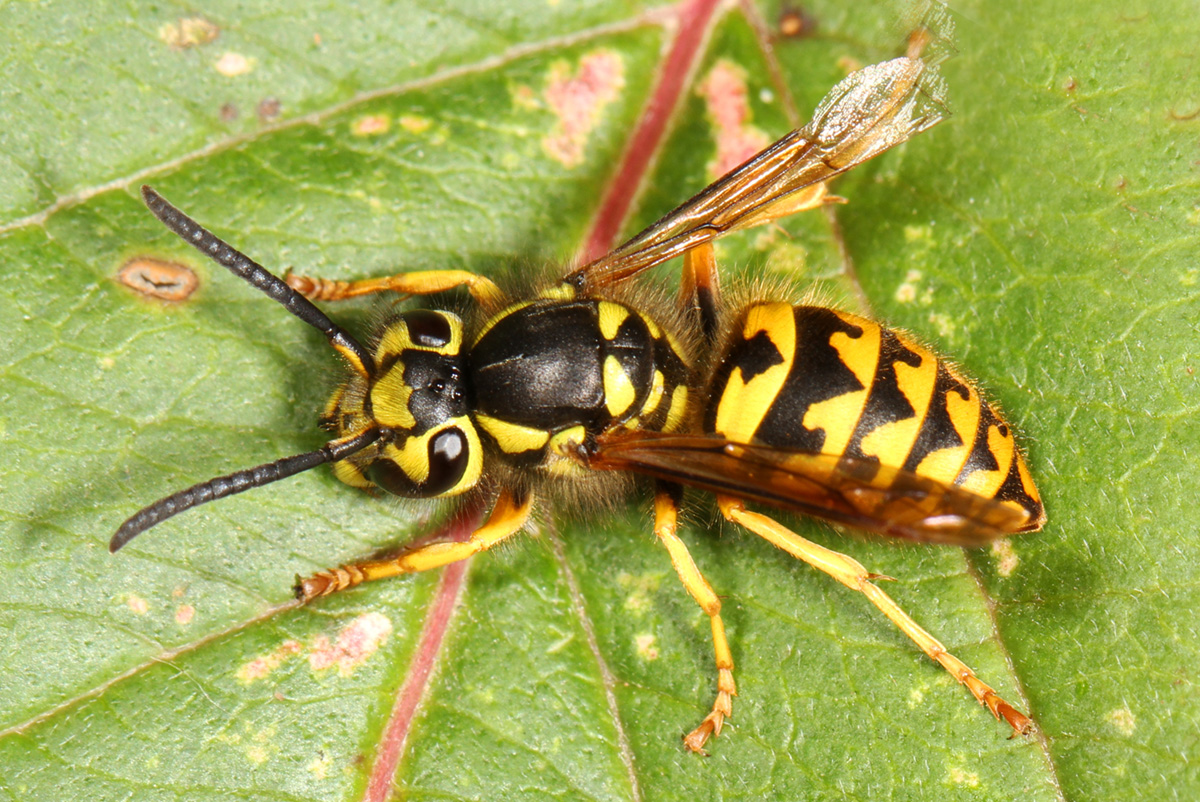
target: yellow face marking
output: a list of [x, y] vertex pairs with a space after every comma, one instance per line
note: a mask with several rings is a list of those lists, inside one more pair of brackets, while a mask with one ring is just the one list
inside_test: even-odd
[[603, 339], [610, 341], [615, 340], [620, 327], [631, 314], [630, 310], [618, 304], [602, 300], [598, 305], [598, 323]]
[[364, 489], [368, 489], [375, 486], [368, 480], [360, 469], [348, 461], [343, 460], [334, 463], [332, 467], [335, 477], [344, 483], [353, 487]]
[[685, 422], [689, 396], [687, 386], [679, 385], [673, 390], [671, 403], [665, 423], [662, 427], [663, 431], [673, 431], [677, 429]]
[[413, 483], [420, 484], [428, 478], [429, 470], [428, 447], [429, 441], [435, 432], [431, 431], [421, 436], [410, 437], [406, 439], [403, 447], [398, 447], [394, 444], [388, 444], [383, 450], [381, 456], [392, 460], [405, 474]]
[[605, 395], [605, 406], [611, 416], [617, 417], [628, 411], [636, 399], [636, 389], [615, 356], [610, 355], [605, 358], [603, 366], [603, 383]]
[[345, 385], [338, 387], [327, 402], [320, 417], [324, 419], [333, 419], [339, 410], [340, 405], [345, 393]]
[[446, 345], [435, 348], [414, 345], [406, 323], [401, 319], [387, 328], [380, 340], [376, 361], [382, 363], [388, 358], [399, 356], [403, 351], [412, 349], [450, 355], [460, 353], [462, 344], [462, 321], [455, 314], [444, 312], [437, 312], [447, 319], [451, 333], [450, 340]]
[[980, 415], [980, 401], [977, 393], [972, 386], [963, 384], [969, 392], [969, 399], [963, 400], [958, 392], [951, 391], [946, 394], [946, 407], [951, 422], [963, 445], [934, 451], [927, 455], [916, 468], [916, 474], [948, 484], [952, 484], [961, 470], [973, 447]]
[[962, 481], [961, 487], [984, 497], [993, 497], [1008, 476], [1015, 453], [1015, 443], [1010, 430], [1008, 436], [1001, 435], [997, 425], [991, 425], [987, 431], [988, 447], [999, 466], [998, 470], [992, 471], [975, 470]]
[[741, 336], [748, 341], [761, 332], [770, 339], [782, 357], [782, 362], [766, 369], [746, 382], [740, 366], [733, 369], [719, 402], [715, 424], [715, 433], [735, 442], [749, 443], [759, 424], [768, 412], [790, 371], [795, 358], [796, 331], [793, 307], [783, 303], [763, 303], [749, 307]]
[[542, 449], [546, 446], [550, 438], [550, 432], [501, 420], [477, 413], [476, 420], [480, 427], [493, 437], [504, 452], [514, 454]]
[[459, 482], [447, 492], [443, 493], [440, 497], [447, 497], [457, 495], [471, 489], [477, 484], [482, 473], [483, 459], [483, 450], [475, 427], [469, 417], [461, 416], [449, 420], [446, 426], [438, 430], [439, 432], [451, 427], [457, 427], [464, 435], [467, 441], [468, 453], [468, 464]]
[[374, 384], [370, 392], [371, 403], [375, 419], [382, 425], [401, 430], [409, 430], [415, 427], [416, 421], [408, 407], [412, 389], [403, 379], [404, 367], [401, 362], [396, 362], [390, 370]]
[[828, 341], [843, 363], [855, 376], [864, 389], [850, 392], [810, 405], [803, 418], [803, 426], [810, 430], [822, 429], [826, 432], [822, 452], [837, 455], [844, 453], [856, 428], [872, 387], [879, 357], [881, 330], [878, 324], [863, 319], [837, 313], [846, 322], [861, 328], [864, 333], [855, 339], [844, 332], [834, 332]]
[[931, 401], [937, 374], [937, 360], [930, 352], [912, 343], [902, 339], [902, 344], [921, 358], [920, 364], [915, 367], [900, 361], [893, 362], [898, 389], [915, 411], [912, 417], [889, 422], [874, 429], [863, 438], [860, 448], [865, 455], [877, 457], [884, 466], [899, 467], [904, 464], [917, 438]]
[[367, 369], [354, 351], [336, 345], [332, 346], [344, 357], [348, 360], [353, 370], [359, 375], [365, 378], [369, 377]]

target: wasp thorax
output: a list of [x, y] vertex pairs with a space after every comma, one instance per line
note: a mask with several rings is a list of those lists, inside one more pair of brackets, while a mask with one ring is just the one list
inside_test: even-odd
[[333, 399], [333, 418], [343, 436], [361, 428], [378, 427], [385, 433], [377, 445], [341, 462], [334, 469], [342, 480], [357, 486], [374, 486], [399, 496], [427, 498], [457, 494], [475, 486], [482, 468], [482, 450], [469, 411], [469, 390], [462, 362], [462, 322], [457, 316], [443, 311], [417, 310], [405, 313], [385, 328], [374, 355], [375, 375], [369, 379], [354, 379]]

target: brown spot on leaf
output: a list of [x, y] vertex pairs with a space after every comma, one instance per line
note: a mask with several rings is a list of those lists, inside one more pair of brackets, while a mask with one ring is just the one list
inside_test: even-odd
[[780, 12], [777, 23], [777, 28], [779, 36], [786, 39], [798, 39], [810, 36], [816, 31], [816, 20], [803, 8], [796, 6], [785, 6]]
[[198, 285], [198, 279], [191, 269], [183, 265], [150, 257], [134, 257], [125, 263], [118, 274], [118, 279], [124, 284], [140, 294], [165, 301], [178, 303], [186, 300], [194, 292]]
[[1200, 105], [1196, 105], [1191, 111], [1179, 111], [1175, 109], [1170, 110], [1169, 114], [1171, 118], [1177, 121], [1190, 121], [1200, 118]]
[[195, 607], [189, 604], [183, 604], [176, 609], [175, 616], [175, 621], [179, 626], [184, 626], [190, 623], [194, 617], [195, 613]]
[[727, 173], [764, 148], [771, 141], [764, 132], [749, 124], [750, 114], [745, 69], [723, 58], [717, 62], [697, 87], [697, 93], [704, 99], [708, 116], [715, 129], [717, 156], [708, 166], [710, 179], [715, 179]]
[[238, 118], [238, 110], [236, 104], [229, 102], [222, 105], [219, 111], [219, 119], [223, 122], [227, 123], [232, 122]]
[[256, 109], [256, 113], [260, 120], [267, 122], [274, 120], [281, 114], [281, 101], [275, 97], [267, 97], [259, 102]]
[[582, 163], [588, 136], [598, 123], [604, 109], [613, 102], [624, 85], [624, 63], [618, 54], [604, 49], [584, 56], [580, 61], [578, 69], [573, 76], [566, 62], [558, 62], [552, 66], [543, 97], [558, 120], [555, 130], [541, 141], [549, 156], [567, 167], [575, 167]]

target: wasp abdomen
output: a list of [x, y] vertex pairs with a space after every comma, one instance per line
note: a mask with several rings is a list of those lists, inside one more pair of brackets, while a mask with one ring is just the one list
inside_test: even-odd
[[705, 431], [738, 442], [835, 455], [867, 465], [874, 463], [968, 490], [980, 496], [1016, 503], [1028, 513], [1031, 526], [1041, 523], [1041, 503], [1010, 428], [974, 386], [928, 350], [904, 335], [866, 319], [828, 308], [757, 302], [744, 310], [725, 347], [710, 385], [704, 420]]

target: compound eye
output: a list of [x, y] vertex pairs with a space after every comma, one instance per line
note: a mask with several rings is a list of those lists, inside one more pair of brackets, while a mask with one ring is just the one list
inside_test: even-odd
[[424, 484], [429, 495], [440, 495], [452, 489], [459, 483], [466, 471], [469, 461], [469, 445], [465, 434], [456, 427], [450, 427], [436, 434], [429, 445], [429, 474]]
[[394, 495], [411, 498], [430, 498], [442, 495], [455, 488], [463, 478], [470, 461], [469, 443], [465, 434], [458, 427], [449, 427], [433, 435], [427, 447], [428, 472], [424, 481], [416, 482], [394, 461], [385, 457], [377, 458], [366, 470], [367, 478], [377, 486]]

